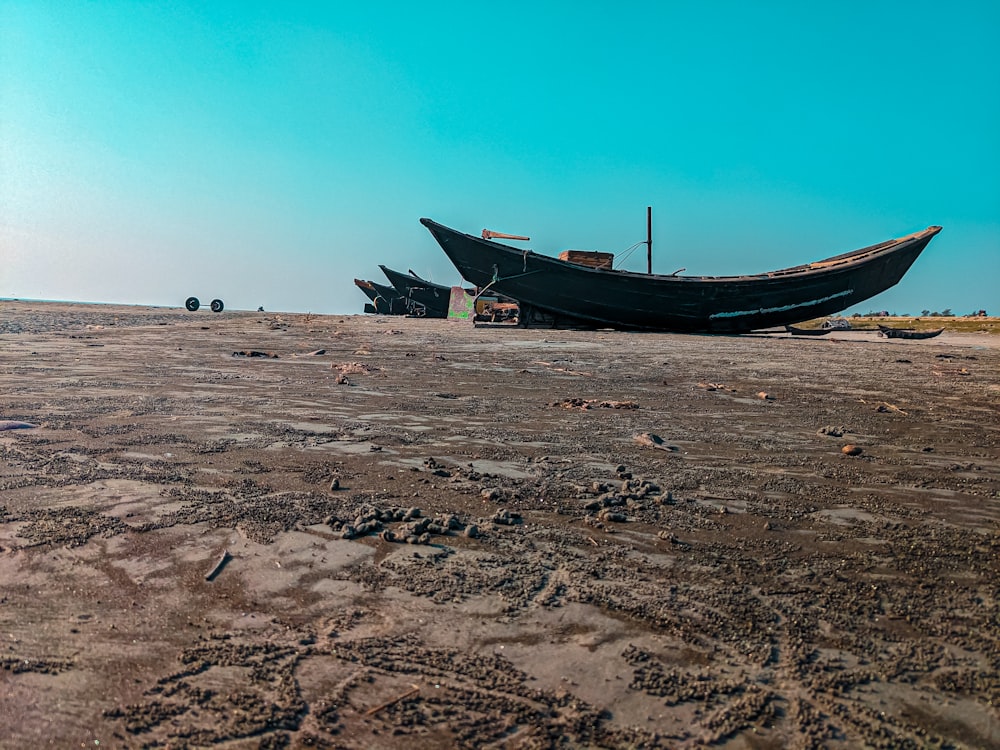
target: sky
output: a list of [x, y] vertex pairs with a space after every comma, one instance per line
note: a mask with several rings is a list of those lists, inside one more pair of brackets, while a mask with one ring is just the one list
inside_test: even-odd
[[[944, 226], [898, 286], [847, 312], [1000, 311], [1000, 2], [767, 2], [546, 2], [185, 2], [0, 0], [0, 297], [179, 306], [190, 296], [224, 299], [228, 309], [359, 314], [366, 300], [352, 279], [382, 281], [379, 263], [450, 285], [462, 280], [418, 219], [427, 217], [474, 235], [484, 228], [531, 236], [530, 248], [552, 255], [569, 248], [622, 253], [646, 237], [646, 206], [652, 206], [654, 272], [717, 275], [756, 273], [808, 262], [936, 225]], [[616, 266], [645, 271], [642, 247]]]

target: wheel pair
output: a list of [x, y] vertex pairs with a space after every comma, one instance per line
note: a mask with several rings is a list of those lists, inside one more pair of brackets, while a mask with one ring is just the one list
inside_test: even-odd
[[[185, 303], [185, 306], [188, 311], [195, 312], [200, 308], [200, 302], [197, 297], [192, 296], [187, 299]], [[220, 299], [214, 299], [210, 304], [210, 309], [216, 313], [222, 312], [224, 308], [224, 302]]]

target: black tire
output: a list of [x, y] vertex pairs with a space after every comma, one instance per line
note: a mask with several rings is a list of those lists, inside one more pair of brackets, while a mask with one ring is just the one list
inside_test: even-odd
[[198, 298], [192, 296], [187, 299], [185, 303], [185, 306], [188, 311], [194, 312], [199, 309], [200, 305]]
[[224, 302], [220, 299], [213, 299], [210, 305], [212, 312], [218, 313], [223, 311], [224, 307]]

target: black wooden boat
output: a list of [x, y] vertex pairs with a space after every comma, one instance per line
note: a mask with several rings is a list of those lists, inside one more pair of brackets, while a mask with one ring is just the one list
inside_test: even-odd
[[944, 328], [926, 331], [920, 331], [913, 329], [901, 329], [878, 325], [880, 335], [888, 338], [911, 339], [927, 339], [935, 337], [941, 334], [944, 330]]
[[374, 282], [370, 282], [372, 286], [378, 293], [378, 297], [376, 301], [376, 306], [381, 310], [386, 310], [388, 314], [399, 314], [403, 315], [412, 314], [422, 314], [422, 310], [417, 310], [420, 306], [411, 300], [399, 294], [397, 290], [391, 286]]
[[424, 218], [420, 221], [430, 231], [461, 274], [469, 283], [509, 297], [521, 303], [521, 325], [577, 326], [686, 332], [738, 333], [784, 325], [833, 314], [895, 286], [941, 227], [933, 226], [926, 230], [812, 263], [758, 275], [723, 277], [699, 277], [669, 276], [600, 269], [558, 259], [469, 235]]
[[832, 332], [834, 328], [802, 328], [791, 325], [784, 325], [787, 332], [795, 336], [822, 336]]
[[402, 295], [424, 307], [424, 316], [432, 318], [447, 318], [450, 303], [451, 287], [423, 280], [411, 271], [407, 275], [381, 265], [379, 267], [396, 290]]
[[413, 305], [393, 288], [366, 280], [354, 279], [355, 285], [371, 300], [371, 304], [365, 306], [365, 312], [375, 312], [390, 315], [404, 315], [410, 313]]

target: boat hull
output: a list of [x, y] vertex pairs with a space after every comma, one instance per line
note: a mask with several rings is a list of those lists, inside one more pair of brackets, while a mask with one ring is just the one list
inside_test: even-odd
[[620, 329], [710, 333], [742, 333], [765, 328], [778, 327], [833, 314], [876, 295], [897, 284], [940, 227], [934, 228], [808, 265], [752, 276], [720, 277], [687, 277], [654, 275], [589, 268], [463, 233], [428, 219], [421, 219], [465, 280], [475, 285], [511, 298], [522, 304], [522, 320], [541, 319], [556, 327], [571, 326], [607, 327]]

